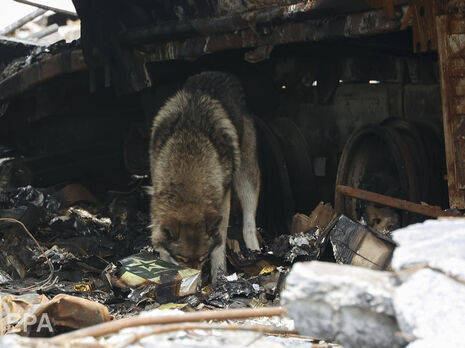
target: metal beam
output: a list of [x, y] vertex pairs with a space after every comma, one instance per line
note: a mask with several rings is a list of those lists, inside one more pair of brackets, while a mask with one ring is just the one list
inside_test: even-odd
[[[206, 23], [205, 32], [213, 32], [213, 34], [197, 34], [197, 36], [174, 41], [170, 37], [162, 41], [151, 37], [152, 33], [156, 36], [160, 33], [168, 34], [169, 30], [162, 29], [165, 24], [159, 26], [159, 31], [140, 31], [143, 41], [148, 40], [156, 43], [143, 46], [138, 50], [144, 62], [153, 62], [194, 58], [215, 52], [233, 49], [248, 48], [253, 48], [267, 45], [272, 46], [300, 42], [314, 42], [334, 39], [357, 38], [398, 31], [402, 22], [402, 17], [389, 18], [384, 10], [383, 9], [321, 19], [304, 20], [299, 22], [291, 21], [281, 24], [271, 24], [258, 28], [249, 24], [247, 28], [220, 33], [228, 28], [230, 21]], [[87, 69], [81, 50], [61, 53], [33, 64], [25, 68], [0, 82], [0, 99], [7, 99], [26, 90], [44, 80], [69, 72]], [[121, 40], [129, 40], [129, 36], [122, 35]], [[182, 25], [178, 29], [186, 29]], [[226, 27], [220, 27], [222, 22]], [[403, 8], [405, 14], [406, 8]]]
[[[147, 62], [153, 62], [180, 59], [196, 58], [210, 53], [232, 49], [249, 48], [264, 46], [273, 46], [291, 43], [304, 42], [315, 42], [334, 39], [357, 38], [398, 31], [402, 22], [402, 17], [394, 18], [389, 18], [383, 9], [347, 15], [343, 15], [321, 19], [316, 19], [297, 22], [292, 21], [284, 24], [263, 26], [259, 29], [249, 25], [247, 28], [223, 33], [218, 33], [207, 27], [207, 32], [215, 32], [210, 35], [199, 35], [195, 37], [168, 41], [152, 40], [153, 44], [143, 46], [140, 50]], [[147, 38], [148, 33], [144, 33], [142, 37]], [[215, 29], [218, 22], [212, 24]], [[406, 6], [403, 13], [406, 14]]]

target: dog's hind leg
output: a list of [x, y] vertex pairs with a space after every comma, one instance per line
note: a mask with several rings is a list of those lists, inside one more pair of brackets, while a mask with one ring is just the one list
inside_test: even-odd
[[260, 173], [258, 165], [255, 132], [252, 122], [249, 118], [244, 118], [244, 133], [241, 146], [241, 165], [240, 169], [236, 171], [233, 182], [236, 193], [241, 204], [243, 217], [243, 236], [246, 247], [252, 250], [260, 250], [256, 232], [256, 224], [255, 220], [260, 188]]

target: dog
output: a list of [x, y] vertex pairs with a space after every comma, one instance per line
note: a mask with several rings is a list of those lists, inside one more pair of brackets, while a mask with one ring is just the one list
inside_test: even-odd
[[367, 203], [363, 216], [367, 224], [382, 233], [387, 233], [397, 229], [401, 227], [401, 219], [399, 213], [392, 208], [388, 207], [378, 207], [371, 203]]
[[201, 73], [188, 78], [182, 88], [164, 104], [154, 118], [151, 134], [149, 154], [152, 185], [151, 212], [152, 244], [163, 260], [197, 269], [201, 269], [206, 260], [210, 259], [212, 281], [216, 282], [219, 268], [226, 272], [226, 262], [225, 247], [230, 211], [232, 193], [233, 189], [242, 207], [243, 223], [243, 236], [246, 247], [252, 250], [260, 250], [256, 232], [255, 218], [260, 188], [260, 174], [257, 156], [256, 134], [252, 117], [247, 110], [243, 89], [237, 78], [227, 73], [210, 71]]

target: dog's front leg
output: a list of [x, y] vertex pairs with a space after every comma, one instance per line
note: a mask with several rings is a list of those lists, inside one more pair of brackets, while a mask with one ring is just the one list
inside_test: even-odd
[[255, 173], [256, 178], [251, 178], [252, 174], [248, 173], [245, 169], [243, 169], [237, 173], [235, 179], [235, 188], [242, 207], [243, 221], [243, 236], [246, 247], [251, 250], [260, 250], [259, 242], [257, 238], [255, 217], [258, 203], [259, 185], [259, 176]]
[[222, 217], [222, 220], [218, 229], [218, 233], [220, 237], [220, 244], [214, 248], [211, 254], [211, 275], [213, 284], [216, 284], [218, 273], [218, 269], [222, 269], [222, 271], [226, 272], [226, 246], [227, 232], [229, 221], [230, 209], [231, 191], [229, 190], [226, 194], [224, 200], [221, 213]]

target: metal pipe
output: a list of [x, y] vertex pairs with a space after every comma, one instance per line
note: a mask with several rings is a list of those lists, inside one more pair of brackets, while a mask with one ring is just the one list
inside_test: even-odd
[[58, 24], [54, 23], [53, 24], [39, 31], [32, 34], [27, 37], [28, 40], [37, 40], [47, 36], [54, 33], [58, 31], [59, 27]]
[[36, 9], [36, 10], [21, 18], [11, 24], [0, 30], [0, 36], [8, 35], [9, 34], [13, 32], [27, 23], [42, 15], [47, 11], [43, 9]]

